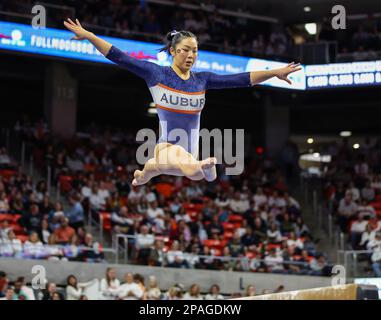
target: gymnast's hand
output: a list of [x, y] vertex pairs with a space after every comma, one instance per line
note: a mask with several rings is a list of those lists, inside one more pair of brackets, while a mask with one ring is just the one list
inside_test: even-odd
[[294, 72], [301, 70], [300, 63], [295, 64], [294, 62], [291, 63], [287, 65], [288, 66], [276, 70], [276, 77], [287, 82], [287, 83], [292, 84], [292, 82], [288, 79], [288, 75]]
[[65, 20], [64, 23], [65, 27], [74, 33], [76, 35], [71, 39], [74, 40], [84, 40], [89, 38], [92, 33], [84, 29], [81, 25], [78, 19], [74, 20], [77, 22], [75, 23], [69, 18], [68, 17], [66, 22]]

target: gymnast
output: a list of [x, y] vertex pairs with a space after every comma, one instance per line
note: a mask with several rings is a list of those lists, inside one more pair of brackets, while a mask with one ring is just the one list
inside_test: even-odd
[[[144, 184], [154, 177], [163, 174], [178, 176], [184, 176], [192, 180], [199, 180], [214, 181], [217, 176], [216, 169], [217, 159], [213, 157], [198, 161], [198, 148], [201, 111], [205, 105], [205, 92], [209, 89], [248, 87], [261, 83], [271, 78], [276, 77], [291, 84], [288, 75], [301, 69], [300, 64], [293, 62], [282, 68], [271, 70], [246, 72], [229, 75], [220, 75], [210, 72], [192, 72], [191, 70], [196, 61], [198, 53], [198, 44], [197, 37], [189, 31], [172, 31], [167, 34], [167, 45], [160, 50], [168, 52], [172, 57], [173, 61], [171, 66], [163, 67], [151, 62], [137, 59], [128, 55], [109, 43], [83, 28], [78, 20], [73, 21], [69, 18], [63, 24], [75, 34], [73, 40], [87, 40], [93, 44], [98, 51], [110, 60], [145, 80], [150, 91], [157, 109], [160, 125], [161, 135], [155, 146], [154, 156], [145, 163], [143, 170], [135, 170], [132, 185], [136, 186]], [[186, 139], [180, 139], [172, 134], [176, 129], [183, 129], [186, 133]]]

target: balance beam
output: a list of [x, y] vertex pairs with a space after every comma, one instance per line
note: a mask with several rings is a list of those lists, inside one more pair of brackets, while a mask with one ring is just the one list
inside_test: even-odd
[[378, 300], [378, 290], [377, 286], [369, 285], [348, 284], [338, 286], [326, 287], [310, 289], [293, 291], [270, 294], [248, 297], [239, 298], [233, 300]]

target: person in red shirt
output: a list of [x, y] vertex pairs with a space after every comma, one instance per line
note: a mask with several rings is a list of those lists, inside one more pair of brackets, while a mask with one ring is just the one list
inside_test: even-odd
[[69, 244], [74, 243], [76, 235], [75, 230], [71, 227], [68, 225], [69, 221], [66, 217], [62, 217], [61, 220], [61, 226], [55, 230], [54, 235], [55, 242], [58, 244]]

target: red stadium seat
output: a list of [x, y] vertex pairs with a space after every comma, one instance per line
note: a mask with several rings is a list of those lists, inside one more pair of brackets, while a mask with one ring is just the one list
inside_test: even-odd
[[13, 214], [1, 213], [0, 214], [0, 222], [5, 221], [3, 220], [8, 220], [9, 222], [13, 222], [14, 220], [14, 216]]
[[232, 223], [238, 222], [242, 223], [241, 222], [244, 220], [242, 216], [239, 215], [235, 215], [233, 214], [228, 216], [228, 221]]
[[111, 222], [111, 213], [107, 212], [100, 212], [99, 215], [99, 217], [102, 222], [103, 226], [103, 230], [108, 231], [110, 231], [112, 227]]
[[222, 225], [225, 231], [233, 231], [234, 229], [234, 224], [227, 222], [223, 222]]
[[229, 240], [233, 238], [233, 232], [229, 231], [225, 231], [223, 237], [224, 235], [224, 239], [226, 240]]

